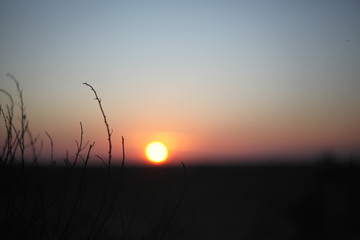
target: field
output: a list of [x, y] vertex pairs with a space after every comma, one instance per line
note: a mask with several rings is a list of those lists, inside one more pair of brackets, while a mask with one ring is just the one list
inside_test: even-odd
[[2, 239], [357, 239], [360, 235], [359, 229], [360, 205], [360, 178], [358, 166], [316, 165], [273, 165], [252, 165], [217, 167], [175, 167], [171, 168], [159, 167], [131, 167], [106, 169], [102, 168], [46, 168], [42, 167], [8, 168], [1, 168], [1, 233]]

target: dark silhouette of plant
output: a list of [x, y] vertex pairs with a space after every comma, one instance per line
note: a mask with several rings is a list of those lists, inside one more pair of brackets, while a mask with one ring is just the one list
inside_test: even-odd
[[50, 157], [51, 167], [55, 167], [56, 163], [53, 156], [53, 140], [51, 136], [48, 132], [45, 131], [45, 132], [48, 137], [50, 141], [51, 152]]
[[[122, 152], [122, 159], [120, 169], [112, 167], [112, 133], [100, 99], [95, 89], [89, 83], [83, 83], [92, 90], [99, 105], [106, 128], [108, 144], [108, 157], [106, 162], [102, 157], [95, 155], [102, 163], [98, 169], [88, 167], [95, 141], [90, 145], [88, 140], [84, 145], [84, 130], [83, 125], [80, 121], [80, 140], [75, 140], [76, 149], [73, 159], [67, 150], [63, 165], [57, 164], [54, 158], [54, 142], [50, 134], [45, 130], [45, 134], [50, 141], [50, 166], [44, 162], [40, 163], [39, 160], [43, 145], [40, 135], [34, 137], [29, 127], [29, 121], [26, 116], [23, 94], [19, 83], [13, 75], [6, 75], [15, 83], [18, 97], [20, 101], [16, 104], [11, 94], [5, 90], [0, 89], [0, 93], [4, 94], [8, 100], [7, 104], [0, 104], [0, 116], [4, 124], [5, 135], [0, 155], [0, 187], [1, 191], [0, 200], [0, 237], [6, 239], [106, 239], [110, 228], [119, 228], [116, 239], [125, 239], [133, 237], [130, 230], [133, 226], [134, 219], [128, 220], [123, 214], [125, 207], [122, 203], [125, 195], [123, 189], [125, 162], [125, 138], [121, 136]], [[185, 164], [182, 163], [184, 171], [185, 185], [180, 198], [172, 210], [165, 206], [168, 215], [164, 216], [152, 231], [158, 239], [165, 239], [168, 234], [182, 203], [188, 187]], [[94, 194], [90, 185], [94, 180], [101, 185], [101, 192]], [[15, 107], [19, 108], [19, 121], [15, 122]], [[143, 233], [135, 231], [135, 235], [143, 236]], [[85, 217], [90, 210], [91, 216]], [[96, 171], [96, 177], [91, 174]], [[97, 199], [91, 199], [94, 195]]]
[[108, 148], [109, 146], [108, 153], [108, 167], [110, 170], [111, 165], [112, 155], [112, 143], [111, 141], [112, 131], [110, 131], [109, 125], [107, 119], [107, 118], [104, 111], [101, 103], [101, 99], [98, 96], [96, 91], [91, 85], [87, 83], [82, 83], [85, 85], [89, 87], [93, 92], [95, 96], [95, 101], [96, 99], [99, 105], [100, 109], [100, 110], [102, 114], [106, 128], [108, 137]]

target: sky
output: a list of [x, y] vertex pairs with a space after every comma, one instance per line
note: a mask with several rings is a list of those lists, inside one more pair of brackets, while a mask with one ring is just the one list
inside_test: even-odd
[[[21, 84], [31, 131], [43, 139], [45, 157], [49, 155], [49, 144], [45, 130], [53, 137], [56, 157], [63, 158], [67, 150], [73, 156], [76, 150], [75, 140], [80, 136], [80, 121], [84, 128], [84, 140], [95, 142], [94, 153], [106, 157], [107, 151], [106, 129], [98, 106], [90, 89], [81, 83], [86, 82], [94, 87], [100, 97], [112, 131], [113, 151], [115, 158], [121, 156], [121, 136], [124, 136], [127, 158], [135, 163], [145, 163], [144, 148], [151, 141], [162, 141], [169, 147], [169, 163], [205, 161], [209, 163], [220, 163], [233, 159], [273, 156], [312, 156], [329, 149], [341, 154], [360, 153], [360, 1], [263, 1], [197, 0], [169, 1], [104, 1], [68, 0], [64, 1], [18, 0], [0, 0], [0, 87], [16, 96], [15, 85], [6, 75], [12, 73]], [[1, 104], [6, 104], [7, 98], [0, 94]], [[4, 134], [3, 121], [0, 134]]]

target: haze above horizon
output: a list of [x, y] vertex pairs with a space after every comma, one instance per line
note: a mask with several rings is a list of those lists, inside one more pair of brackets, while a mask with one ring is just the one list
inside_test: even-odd
[[[6, 77], [7, 72], [13, 74], [19, 81], [23, 90], [27, 114], [33, 134], [44, 138], [44, 156], [49, 154], [45, 130], [53, 137], [56, 156], [63, 157], [68, 149], [70, 154], [76, 151], [75, 141], [80, 135], [79, 122], [84, 126], [84, 140], [95, 141], [94, 154], [106, 155], [107, 149], [106, 129], [92, 93], [82, 83], [87, 82], [97, 89], [113, 133], [114, 157], [121, 157], [121, 136], [125, 136], [127, 157], [146, 162], [144, 151], [147, 144], [153, 141], [163, 142], [169, 150], [169, 161], [180, 161], [184, 159], [217, 159], [213, 156], [222, 156], [232, 159], [238, 156], [312, 155], [330, 149], [339, 154], [360, 154], [360, 2], [356, 1], [258, 1], [202, 1], [44, 1], [40, 0], [18, 1], [1, 0], [0, 5], [0, 87], [17, 96], [13, 82]], [[1, 106], [8, 102], [7, 97], [0, 93]], [[1, 121], [0, 135], [4, 137], [5, 130]]]

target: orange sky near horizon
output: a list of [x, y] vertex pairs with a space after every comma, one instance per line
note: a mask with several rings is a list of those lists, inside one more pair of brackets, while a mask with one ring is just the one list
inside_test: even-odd
[[[120, 161], [122, 153], [121, 148], [121, 136], [125, 136], [125, 148], [128, 164], [149, 164], [145, 156], [145, 146], [152, 141], [160, 141], [168, 147], [169, 155], [166, 164], [176, 164], [184, 160], [191, 164], [193, 160], [209, 158], [212, 162], [214, 157], [224, 158], [231, 157], [265, 156], [298, 155], [310, 156], [331, 149], [335, 149], [341, 153], [349, 153], [348, 149], [357, 149], [356, 143], [360, 141], [360, 135], [357, 131], [358, 118], [340, 118], [336, 116], [331, 116], [331, 111], [321, 113], [329, 120], [325, 121], [318, 115], [303, 116], [299, 111], [298, 115], [286, 116], [286, 111], [275, 114], [254, 111], [253, 115], [244, 117], [238, 119], [222, 117], [202, 118], [202, 122], [196, 122], [198, 112], [189, 112], [181, 117], [159, 111], [157, 115], [151, 115], [151, 108], [144, 112], [120, 110], [127, 107], [123, 104], [113, 105], [108, 100], [108, 96], [101, 95], [101, 90], [97, 89], [112, 130], [113, 156], [116, 161]], [[26, 107], [30, 121], [30, 126], [34, 133], [39, 133], [43, 140], [44, 148], [42, 157], [50, 156], [49, 143], [44, 131], [49, 132], [54, 140], [55, 148], [55, 154], [59, 159], [63, 159], [67, 150], [70, 156], [75, 155], [76, 149], [75, 140], [80, 140], [80, 120], [84, 128], [84, 141], [96, 142], [93, 153], [101, 156], [106, 160], [108, 147], [106, 129], [97, 103], [93, 98], [93, 93], [88, 89], [80, 85], [79, 90], [81, 97], [77, 96], [71, 108], [65, 105], [57, 104], [53, 107], [47, 107], [48, 111], [43, 112], [44, 106], [30, 101], [26, 102]], [[219, 121], [223, 125], [218, 128], [214, 128], [214, 121]], [[26, 101], [28, 94], [24, 88], [24, 96]], [[52, 104], [43, 99], [42, 104]], [[113, 108], [120, 109], [117, 113]]]

